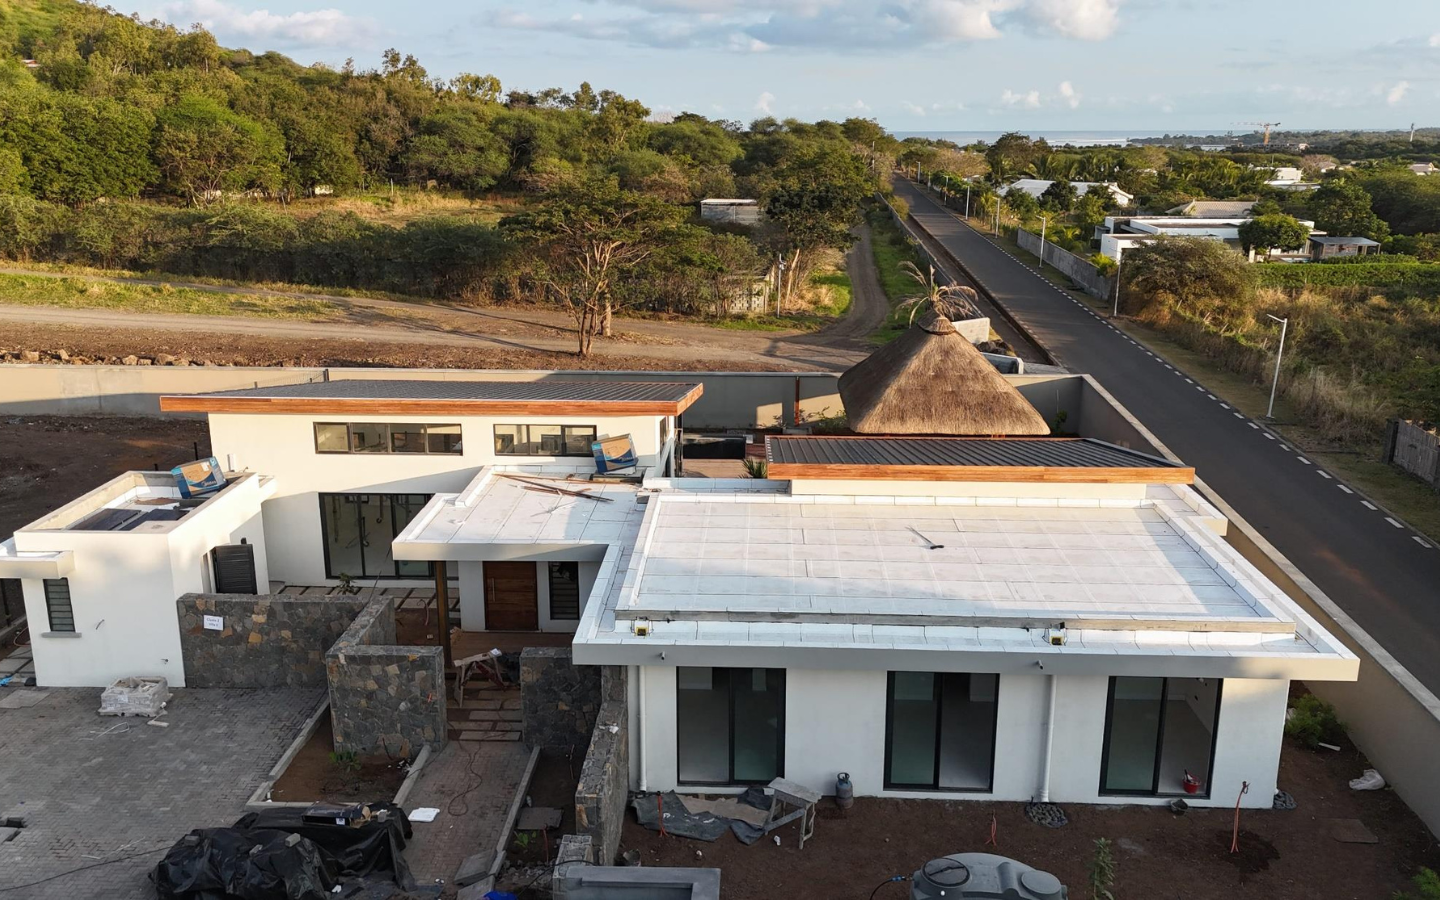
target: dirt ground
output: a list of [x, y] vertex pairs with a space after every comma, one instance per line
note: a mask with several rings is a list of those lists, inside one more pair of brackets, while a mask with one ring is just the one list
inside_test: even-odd
[[[572, 758], [560, 751], [544, 750], [541, 754], [531, 781], [527, 795], [530, 806], [560, 809], [562, 816], [560, 826], [544, 835], [533, 831], [528, 839], [513, 835], [507, 854], [507, 865], [521, 868], [548, 865], [555, 858], [560, 837], [575, 832], [575, 792], [583, 757]], [[534, 878], [530, 876], [521, 881], [517, 880], [510, 887], [520, 887]]]
[[408, 774], [401, 764], [404, 760], [393, 760], [383, 757], [365, 757], [357, 760], [358, 767], [341, 765], [331, 759], [333, 735], [328, 715], [294, 758], [273, 787], [271, 800], [287, 802], [315, 801], [336, 802], [368, 802], [392, 799]]
[[607, 353], [583, 359], [572, 353], [537, 351], [518, 347], [511, 349], [363, 340], [319, 339], [286, 339], [257, 335], [137, 329], [133, 330], [0, 322], [0, 347], [41, 350], [66, 349], [70, 354], [94, 357], [154, 356], [161, 353], [221, 365], [508, 369], [552, 369], [695, 371], [792, 371], [803, 366], [744, 359], [706, 358], [704, 350], [694, 349], [688, 357], [671, 358]]
[[153, 470], [157, 465], [165, 470], [194, 458], [197, 448], [201, 458], [210, 454], [208, 429], [204, 420], [81, 416], [0, 416], [0, 541], [9, 537], [15, 530], [128, 470]]
[[[1279, 781], [1299, 802], [1295, 811], [1242, 810], [1241, 856], [1229, 854], [1232, 809], [1192, 809], [1180, 817], [1163, 808], [1065, 805], [1070, 824], [1055, 830], [1032, 824], [1023, 815], [1024, 804], [975, 801], [858, 799], [852, 809], [843, 813], [828, 799], [822, 802], [814, 836], [803, 851], [797, 850], [798, 822], [779, 829], [780, 847], [767, 837], [747, 848], [730, 834], [713, 843], [659, 836], [642, 828], [629, 814], [622, 838], [622, 850], [640, 848], [643, 865], [720, 867], [726, 900], [747, 900], [785, 896], [862, 898], [891, 875], [909, 875], [929, 859], [958, 852], [997, 852], [1054, 873], [1077, 899], [1091, 896], [1084, 879], [1096, 838], [1107, 837], [1114, 843], [1115, 897], [1149, 900], [1243, 898], [1258, 900], [1381, 900], [1406, 887], [1419, 866], [1440, 867], [1440, 854], [1424, 826], [1392, 791], [1353, 792], [1346, 785], [1364, 769], [1364, 759], [1348, 743], [1342, 752], [1305, 750], [1286, 742]], [[1340, 843], [1331, 836], [1332, 819], [1360, 819], [1379, 840], [1375, 845]], [[898, 884], [880, 889], [876, 900], [903, 900], [909, 885]], [[994, 816], [999, 849], [986, 846]]]

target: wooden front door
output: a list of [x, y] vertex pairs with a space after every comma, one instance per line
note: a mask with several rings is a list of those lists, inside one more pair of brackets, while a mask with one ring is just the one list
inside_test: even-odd
[[508, 562], [486, 561], [484, 565], [485, 591], [485, 621], [487, 630], [506, 631], [538, 630], [537, 566], [535, 562]]

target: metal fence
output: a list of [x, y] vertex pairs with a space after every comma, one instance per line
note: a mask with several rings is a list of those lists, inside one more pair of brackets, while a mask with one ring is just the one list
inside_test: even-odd
[[1399, 419], [1390, 421], [1385, 441], [1384, 460], [1430, 484], [1440, 492], [1440, 435], [1433, 431], [1428, 430], [1413, 422]]

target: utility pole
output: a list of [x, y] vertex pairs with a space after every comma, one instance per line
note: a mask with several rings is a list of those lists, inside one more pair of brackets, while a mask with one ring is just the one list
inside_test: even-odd
[[1120, 301], [1121, 281], [1121, 267], [1123, 260], [1123, 253], [1117, 244], [1116, 251], [1118, 255], [1117, 257], [1116, 282], [1114, 296], [1114, 306], [1112, 312], [1112, 318], [1118, 317], [1118, 309]]
[[970, 216], [969, 217], [970, 207], [971, 186], [967, 180], [966, 189], [965, 214], [965, 218], [968, 224]]
[[1048, 217], [1042, 214], [1042, 231], [1040, 245], [1039, 264], [1038, 268], [1043, 271], [1044, 263], [1046, 236], [1048, 224]]
[[1273, 422], [1273, 410], [1283, 355], [1285, 340], [1288, 327], [1288, 317], [1281, 318], [1267, 313], [1267, 318], [1282, 324], [1282, 330], [1279, 344], [1270, 397], [1266, 418]]

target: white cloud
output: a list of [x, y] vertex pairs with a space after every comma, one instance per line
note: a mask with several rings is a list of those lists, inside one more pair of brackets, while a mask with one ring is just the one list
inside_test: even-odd
[[874, 50], [956, 44], [996, 39], [1013, 27], [1078, 40], [1101, 40], [1115, 33], [1121, 0], [889, 0], [883, 4], [865, 0], [587, 0], [588, 18], [540, 17], [504, 10], [486, 16], [485, 22], [496, 27], [551, 31], [578, 37], [665, 48], [714, 47], [739, 52], [760, 52], [771, 47], [862, 48]]
[[927, 112], [925, 108], [909, 101], [902, 101], [902, 107], [909, 113], [916, 116], [922, 117], [926, 116]]
[[1028, 0], [1022, 8], [1023, 15], [1038, 27], [1067, 38], [1090, 41], [1102, 40], [1112, 36], [1118, 25], [1119, 0]]
[[1038, 90], [1033, 90], [1023, 93], [1017, 93], [1007, 89], [1002, 92], [1001, 102], [1004, 106], [1013, 108], [1036, 109], [1040, 107], [1041, 103], [1040, 95]]
[[774, 114], [774, 107], [775, 97], [770, 91], [764, 91], [758, 97], [754, 105], [755, 110], [769, 116]]
[[1428, 41], [1429, 46], [1433, 48], [1440, 48], [1440, 32], [1435, 34], [1431, 35]]
[[1410, 87], [1410, 82], [1402, 80], [1393, 85], [1386, 94], [1386, 103], [1391, 106], [1398, 105], [1404, 98]]
[[1072, 109], [1079, 108], [1081, 101], [1081, 95], [1073, 86], [1071, 82], [1067, 80], [1060, 83], [1058, 90], [1063, 101]]
[[247, 11], [220, 0], [181, 0], [162, 7], [161, 15], [173, 23], [186, 25], [198, 22], [223, 37], [285, 45], [312, 47], [325, 46], [342, 46], [374, 37], [378, 29], [373, 20], [352, 16], [335, 8], [279, 14], [264, 9]]

